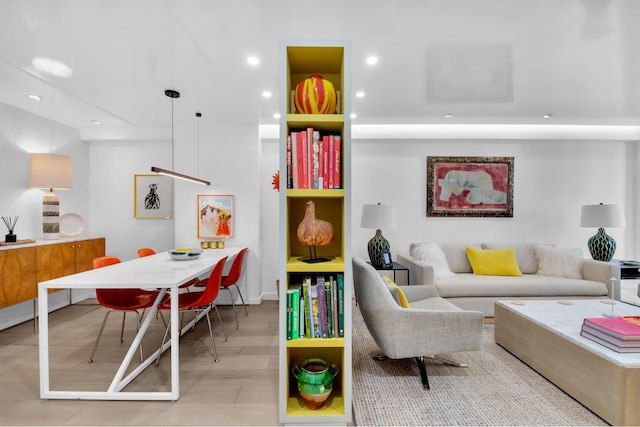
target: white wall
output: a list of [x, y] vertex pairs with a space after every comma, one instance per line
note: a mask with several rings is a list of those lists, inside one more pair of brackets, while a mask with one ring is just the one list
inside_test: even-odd
[[[582, 248], [587, 257], [586, 241], [596, 230], [579, 228], [580, 205], [600, 202], [625, 204], [627, 228], [606, 230], [618, 241], [617, 258], [640, 259], [640, 247], [634, 243], [640, 236], [636, 222], [640, 201], [636, 194], [640, 179], [636, 170], [640, 160], [638, 142], [619, 142], [535, 140], [499, 141], [355, 139], [353, 143], [352, 175], [352, 246], [354, 256], [367, 258], [366, 245], [374, 231], [359, 227], [362, 204], [380, 202], [395, 205], [398, 210], [398, 227], [394, 230], [382, 230], [391, 243], [393, 255], [406, 250], [412, 241], [545, 241]], [[259, 142], [258, 130], [245, 125], [202, 126], [199, 153], [194, 129], [176, 129], [176, 170], [211, 180], [213, 185], [208, 188], [176, 180], [174, 191], [174, 218], [169, 220], [134, 219], [133, 214], [133, 175], [149, 173], [151, 165], [171, 167], [171, 141], [120, 141], [82, 142], [75, 130], [7, 106], [0, 104], [0, 167], [3, 172], [0, 182], [0, 214], [20, 217], [16, 231], [19, 238], [40, 238], [40, 215], [42, 191], [28, 189], [28, 152], [40, 151], [72, 155], [74, 171], [74, 190], [59, 192], [62, 213], [75, 212], [85, 217], [89, 226], [83, 235], [107, 237], [107, 253], [126, 259], [135, 258], [138, 247], [149, 246], [162, 251], [178, 245], [197, 245], [197, 194], [233, 194], [237, 219], [236, 235], [226, 244], [250, 247], [247, 272], [240, 285], [246, 299], [252, 303], [276, 297], [278, 226], [278, 192], [272, 189], [272, 176], [278, 169], [277, 141], [271, 138]], [[426, 218], [426, 156], [514, 156], [515, 162], [514, 218]], [[32, 303], [25, 303], [0, 310], [0, 328], [28, 319], [32, 314]], [[59, 306], [66, 302], [65, 295], [58, 293], [52, 296], [52, 305]]]
[[[60, 199], [60, 214], [77, 213], [83, 216], [89, 225], [81, 235], [93, 236], [88, 200], [89, 196], [89, 145], [79, 140], [79, 132], [74, 129], [0, 103], [0, 216], [19, 217], [15, 230], [18, 239], [42, 240], [42, 197], [46, 191], [28, 188], [29, 160], [29, 153], [51, 153], [71, 156], [73, 171], [73, 189], [69, 191], [56, 191]], [[33, 317], [33, 302], [28, 302], [0, 309], [0, 330]], [[67, 292], [58, 292], [50, 295], [50, 306], [55, 308], [67, 304], [68, 296]], [[4, 241], [4, 235], [8, 232], [2, 222], [0, 238]], [[82, 297], [84, 291], [78, 290], [74, 295], [74, 299]]]
[[[180, 172], [198, 176], [212, 182], [211, 187], [206, 187], [178, 180], [175, 181], [175, 246], [190, 245], [199, 245], [197, 234], [197, 221], [198, 217], [197, 194], [230, 194], [234, 196], [234, 236], [226, 240], [226, 246], [249, 246], [246, 263], [247, 269], [240, 281], [239, 286], [247, 303], [259, 303], [263, 298], [265, 284], [261, 275], [262, 255], [260, 235], [261, 224], [260, 207], [261, 196], [260, 157], [260, 147], [257, 128], [250, 125], [201, 125], [199, 156], [196, 155], [198, 151], [197, 136], [194, 129], [182, 130], [187, 133], [181, 136], [178, 132], [175, 144], [178, 153], [174, 168]], [[228, 293], [222, 292], [218, 301], [223, 304], [228, 301]]]
[[[61, 213], [73, 212], [81, 214], [89, 224], [83, 235], [106, 237], [106, 253], [125, 260], [135, 258], [139, 247], [147, 246], [159, 251], [182, 245], [199, 245], [196, 223], [198, 194], [234, 194], [236, 234], [225, 243], [231, 246], [248, 246], [247, 269], [239, 284], [247, 303], [258, 303], [264, 298], [275, 298], [273, 279], [263, 284], [261, 233], [261, 149], [256, 128], [245, 125], [201, 126], [199, 146], [195, 129], [175, 129], [175, 158], [172, 165], [170, 140], [101, 141], [80, 142], [78, 131], [4, 105], [0, 103], [0, 167], [3, 172], [0, 182], [0, 213], [4, 216], [20, 216], [15, 232], [19, 238], [41, 238], [41, 211], [42, 191], [28, 189], [28, 152], [49, 152], [73, 156], [74, 190], [59, 193], [61, 201]], [[135, 174], [149, 174], [151, 165], [170, 168], [212, 181], [211, 188], [176, 180], [174, 190], [174, 214], [172, 219], [136, 219], [133, 215], [133, 186]], [[31, 318], [33, 314], [33, 304], [28, 302], [0, 310], [0, 330]], [[56, 308], [66, 304], [67, 296], [62, 292], [51, 295], [51, 305]], [[229, 301], [227, 294], [221, 293], [221, 304]], [[76, 291], [73, 299], [87, 296]]]
[[[196, 128], [176, 127], [174, 145], [175, 159], [171, 159], [171, 141], [103, 141], [91, 143], [91, 157], [96, 165], [91, 171], [91, 209], [96, 228], [107, 236], [107, 253], [126, 259], [136, 258], [139, 247], [150, 247], [159, 252], [179, 246], [200, 246], [200, 240], [197, 235], [198, 194], [230, 194], [234, 196], [235, 234], [224, 243], [230, 246], [249, 246], [249, 251], [246, 262], [247, 269], [239, 284], [246, 303], [259, 303], [263, 297], [263, 284], [260, 272], [261, 260], [260, 233], [260, 181], [259, 142], [256, 129], [245, 125], [200, 125], [200, 143], [198, 144]], [[212, 185], [208, 187], [180, 180], [174, 180], [174, 210], [172, 219], [142, 219], [133, 217], [133, 186], [134, 174], [149, 174], [151, 166], [158, 166], [211, 181]], [[221, 293], [220, 302], [226, 304], [229, 300], [227, 292]]]
[[[612, 203], [624, 203], [628, 182], [625, 164], [627, 142], [544, 141], [377, 141], [355, 141], [353, 145], [353, 254], [368, 259], [366, 244], [376, 231], [359, 228], [362, 204], [379, 202], [396, 206], [398, 213], [398, 228], [382, 232], [391, 243], [392, 254], [407, 252], [410, 243], [424, 241], [459, 242], [481, 241], [504, 242], [549, 242], [564, 246], [579, 247], [589, 256], [586, 241], [597, 230], [580, 228], [580, 209], [583, 204]], [[514, 218], [452, 218], [426, 217], [426, 156], [514, 156]], [[618, 241], [617, 258], [631, 257], [626, 248], [625, 229], [609, 229], [608, 233]], [[627, 206], [627, 217], [633, 211]]]
[[[357, 139], [352, 141], [352, 255], [368, 259], [366, 244], [376, 231], [360, 228], [361, 205], [379, 202], [396, 206], [398, 213], [398, 227], [394, 230], [383, 230], [383, 234], [390, 242], [393, 257], [400, 252], [407, 252], [410, 242], [432, 241], [447, 242], [548, 242], [563, 246], [580, 247], [588, 258], [587, 241], [597, 230], [579, 227], [582, 204], [620, 203], [625, 206], [627, 227], [623, 229], [607, 229], [608, 234], [615, 238], [618, 244], [615, 258], [638, 259], [639, 253], [633, 243], [637, 234], [635, 226], [638, 203], [634, 190], [640, 183], [635, 173], [638, 157], [637, 143], [614, 141], [509, 140], [499, 141], [461, 140], [422, 140]], [[426, 217], [426, 156], [514, 156], [514, 218], [450, 218]], [[277, 171], [277, 140], [265, 139], [263, 143], [263, 169]], [[277, 253], [265, 251], [263, 272], [277, 278]], [[264, 203], [263, 224], [277, 224], [277, 202]], [[277, 234], [267, 227], [263, 230], [265, 243], [276, 242]], [[263, 182], [264, 193], [271, 192]]]
[[148, 246], [158, 251], [174, 248], [174, 219], [134, 219], [134, 174], [150, 174], [151, 165], [166, 165], [170, 160], [171, 148], [170, 141], [103, 141], [91, 143], [90, 157], [92, 166], [90, 173], [91, 193], [88, 201], [90, 206], [93, 230], [99, 235], [106, 236], [106, 254], [116, 256], [123, 261], [137, 257], [137, 249]]

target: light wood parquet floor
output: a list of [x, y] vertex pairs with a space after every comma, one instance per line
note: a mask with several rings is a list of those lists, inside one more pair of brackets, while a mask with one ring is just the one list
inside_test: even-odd
[[[28, 322], [0, 332], [0, 425], [219, 425], [278, 425], [278, 301], [266, 301], [259, 305], [248, 306], [249, 317], [240, 309], [240, 329], [236, 331], [232, 308], [224, 305], [219, 308], [229, 341], [225, 342], [216, 316], [212, 316], [215, 339], [220, 361], [214, 362], [206, 321], [200, 322], [195, 330], [182, 336], [180, 348], [180, 399], [176, 402], [158, 401], [88, 401], [40, 400], [39, 392], [38, 336], [33, 334], [33, 322]], [[128, 314], [125, 329], [125, 343], [118, 343], [122, 314], [111, 314], [92, 364], [87, 361], [105, 311], [94, 300], [86, 300], [50, 314], [51, 389], [71, 389], [106, 390], [135, 333], [135, 315]], [[166, 351], [158, 367], [150, 367], [125, 390], [169, 390], [170, 356]], [[164, 332], [162, 321], [157, 318], [144, 341], [146, 354], [156, 350]]]

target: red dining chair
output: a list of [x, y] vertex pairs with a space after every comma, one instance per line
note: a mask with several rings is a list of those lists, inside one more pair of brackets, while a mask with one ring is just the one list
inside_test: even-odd
[[[243, 271], [243, 262], [248, 249], [249, 248], [244, 248], [238, 253], [237, 253], [233, 260], [232, 265], [227, 275], [222, 277], [221, 288], [225, 289], [229, 292], [236, 322], [236, 329], [239, 330], [239, 323], [237, 311], [234, 301], [233, 294], [231, 291], [231, 286], [235, 286], [244, 308], [245, 316], [248, 316], [246, 305], [237, 283]], [[203, 282], [192, 285], [195, 287], [205, 286]]]
[[156, 252], [151, 248], [140, 248], [142, 249], [138, 249], [137, 254], [138, 252], [138, 257], [142, 258], [150, 255], [156, 254]]
[[[178, 298], [178, 305], [180, 314], [190, 311], [195, 312], [196, 316], [202, 311], [206, 311], [205, 317], [207, 320], [215, 361], [219, 361], [212, 330], [211, 321], [209, 315], [211, 308], [215, 309], [219, 321], [226, 341], [229, 339], [224, 332], [221, 318], [217, 308], [214, 303], [218, 295], [222, 277], [222, 273], [226, 262], [227, 256], [217, 262], [208, 278], [199, 282], [205, 284], [204, 291], [180, 293], [176, 295], [172, 295], [167, 299], [161, 302], [158, 308], [164, 310], [171, 310], [171, 298]], [[162, 349], [169, 333], [171, 323], [169, 321], [160, 348]], [[162, 351], [159, 351], [156, 366], [158, 365]], [[182, 335], [182, 325], [180, 325], [180, 335]], [[172, 318], [171, 321], [178, 320]]]
[[243, 271], [244, 261], [245, 256], [249, 248], [244, 248], [236, 255], [229, 271], [228, 275], [222, 277], [221, 287], [225, 289], [229, 292], [236, 321], [236, 329], [239, 329], [238, 313], [234, 301], [233, 295], [231, 291], [231, 286], [235, 286], [244, 308], [245, 316], [248, 316], [247, 308], [239, 287], [238, 287], [237, 283]]
[[[138, 310], [143, 310], [152, 306], [158, 294], [158, 291], [150, 291], [139, 289], [96, 289], [96, 296], [99, 304], [108, 309], [106, 313], [94, 345], [89, 358], [89, 363], [93, 362], [93, 358], [108, 318], [112, 311], [123, 311], [123, 317], [120, 338], [122, 344], [123, 339], [125, 320], [127, 311], [132, 311], [136, 313], [137, 319], [137, 332], [140, 327], [141, 317]], [[106, 267], [115, 264], [120, 263], [120, 259], [114, 256], [103, 256], [94, 259], [92, 265], [94, 269]], [[141, 362], [143, 359], [143, 349], [141, 342], [140, 347]]]

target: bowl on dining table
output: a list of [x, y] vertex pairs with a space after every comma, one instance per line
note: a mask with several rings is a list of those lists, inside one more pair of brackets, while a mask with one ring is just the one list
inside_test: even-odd
[[196, 248], [184, 247], [182, 248], [177, 248], [169, 250], [168, 252], [171, 258], [178, 261], [191, 260], [198, 259], [203, 251], [201, 248]]

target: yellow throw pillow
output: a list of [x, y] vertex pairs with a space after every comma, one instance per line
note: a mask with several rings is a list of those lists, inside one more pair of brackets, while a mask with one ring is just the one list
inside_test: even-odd
[[382, 275], [383, 279], [391, 286], [395, 287], [397, 289], [398, 295], [400, 301], [400, 305], [404, 308], [410, 308], [410, 305], [404, 293], [401, 288], [396, 285], [390, 278], [385, 275]]
[[515, 248], [487, 250], [489, 249], [479, 249], [471, 247], [466, 247], [467, 255], [474, 274], [479, 275], [517, 276], [521, 276], [522, 274], [519, 268], [515, 255]]

